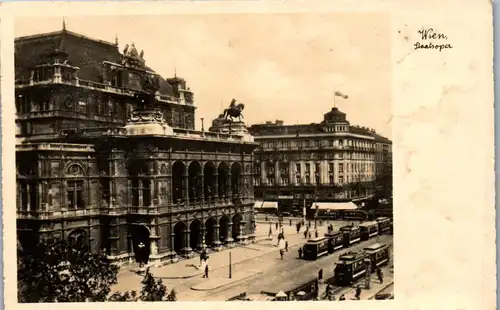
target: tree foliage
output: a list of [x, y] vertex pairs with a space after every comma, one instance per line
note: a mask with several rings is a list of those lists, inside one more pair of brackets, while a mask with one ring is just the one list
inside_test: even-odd
[[84, 246], [73, 244], [67, 241], [59, 240], [43, 240], [38, 246], [25, 250], [18, 246], [18, 302], [92, 302], [115, 301], [176, 301], [176, 293], [172, 290], [168, 295], [166, 287], [160, 279], [156, 281], [148, 269], [142, 281], [142, 289], [139, 295], [134, 291], [122, 293], [118, 292], [111, 294], [111, 286], [117, 283], [117, 276], [119, 268], [109, 260], [104, 252], [92, 253]]
[[72, 244], [62, 240], [43, 240], [36, 248], [27, 250], [19, 249], [18, 254], [18, 298], [20, 302], [65, 302], [106, 301], [112, 285], [117, 283], [118, 267], [111, 262], [103, 252], [93, 253], [87, 250], [85, 246]]

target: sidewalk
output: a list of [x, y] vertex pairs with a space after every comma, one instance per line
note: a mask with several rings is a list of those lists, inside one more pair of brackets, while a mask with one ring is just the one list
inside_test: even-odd
[[[233, 248], [226, 248], [219, 252], [210, 252], [208, 262], [211, 272], [228, 267], [229, 263], [229, 253], [231, 253], [231, 263], [234, 265], [246, 261], [250, 261], [277, 250], [277, 234], [274, 224], [272, 224], [273, 240], [268, 240], [269, 224], [257, 224], [256, 229], [256, 235], [261, 236], [261, 240], [256, 242], [255, 244], [239, 245]], [[200, 263], [199, 255], [192, 258], [183, 260], [175, 263], [157, 267], [151, 267], [150, 270], [154, 276], [172, 284], [180, 281], [203, 276], [204, 271], [199, 267]], [[118, 284], [114, 285], [112, 289], [114, 291], [140, 290], [140, 283], [143, 277], [130, 269], [121, 269], [118, 275]], [[298, 235], [295, 227], [292, 223], [292, 226], [286, 225], [283, 226], [285, 239], [287, 241], [292, 254], [298, 255], [297, 250], [293, 248], [307, 241], [303, 235], [304, 227]], [[324, 222], [322, 227], [318, 225], [318, 232], [321, 237], [327, 231], [326, 222]], [[334, 222], [334, 230], [346, 223]], [[314, 236], [314, 224], [312, 224], [312, 231]]]

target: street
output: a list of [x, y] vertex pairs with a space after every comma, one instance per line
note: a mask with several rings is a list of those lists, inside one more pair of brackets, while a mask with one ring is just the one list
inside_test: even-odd
[[[151, 271], [156, 278], [161, 278], [168, 290], [175, 289], [178, 300], [207, 300], [222, 301], [244, 292], [251, 293], [259, 293], [264, 286], [278, 286], [281, 282], [299, 278], [303, 276], [317, 275], [318, 269], [323, 269], [326, 278], [333, 276], [334, 265], [340, 255], [346, 251], [359, 250], [378, 241], [374, 239], [364, 242], [348, 249], [321, 258], [315, 261], [307, 261], [298, 258], [298, 249], [306, 240], [303, 235], [303, 229], [297, 235], [295, 225], [290, 226], [288, 222], [283, 226], [285, 237], [289, 244], [289, 249], [281, 261], [277, 244], [275, 224], [271, 224], [274, 238], [268, 241], [269, 224], [257, 224], [256, 232], [259, 242], [209, 254], [208, 263], [210, 267], [209, 279], [202, 278], [202, 270], [198, 269], [199, 257], [160, 267], [151, 267]], [[140, 290], [141, 276], [131, 271], [124, 271], [119, 273], [119, 283], [113, 287], [113, 291]], [[379, 242], [392, 243], [392, 236], [378, 236]], [[326, 231], [327, 222], [324, 222], [322, 226], [318, 226], [318, 234], [323, 235]], [[331, 222], [336, 230], [349, 222]], [[229, 280], [229, 255], [230, 251], [232, 258], [231, 272], [233, 276]]]

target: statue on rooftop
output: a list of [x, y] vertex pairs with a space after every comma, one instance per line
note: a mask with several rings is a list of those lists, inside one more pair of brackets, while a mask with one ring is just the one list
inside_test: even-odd
[[232, 99], [231, 103], [227, 109], [224, 109], [223, 116], [226, 120], [227, 119], [233, 120], [234, 118], [238, 118], [239, 121], [241, 121], [243, 116], [242, 112], [244, 109], [244, 104], [242, 103], [236, 104], [236, 99]]

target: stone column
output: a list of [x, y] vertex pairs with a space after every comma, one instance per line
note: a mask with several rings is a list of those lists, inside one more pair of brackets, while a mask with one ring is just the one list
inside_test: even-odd
[[183, 187], [184, 195], [184, 200], [186, 204], [186, 207], [189, 203], [189, 188], [188, 175], [186, 175], [184, 176]]
[[213, 246], [214, 250], [218, 251], [221, 250], [220, 234], [219, 233], [220, 225], [217, 223], [214, 227], [214, 232], [213, 230], [214, 238], [213, 236], [214, 241]]
[[150, 242], [150, 256], [153, 256], [158, 254], [158, 248], [157, 241], [156, 239], [152, 239]]
[[141, 207], [143, 206], [143, 180], [139, 180], [138, 183], [138, 206]]
[[280, 184], [280, 174], [279, 165], [279, 161], [275, 161], [274, 166], [274, 170], [275, 176], [274, 174], [275, 180], [275, 184], [279, 186]]
[[234, 245], [234, 239], [232, 237], [232, 226], [233, 224], [230, 219], [230, 222], [228, 224], [228, 228], [226, 242], [226, 246], [229, 247], [233, 247]]
[[218, 174], [217, 171], [214, 175], [214, 181], [215, 179], [213, 186], [212, 192], [214, 199], [217, 199], [219, 195], [218, 194]]
[[204, 194], [205, 190], [204, 177], [203, 171], [200, 175], [200, 182], [199, 186], [201, 193], [200, 198], [201, 202], [204, 202], [205, 198], [205, 192]]
[[156, 187], [156, 183], [154, 179], [150, 179], [151, 184], [150, 189], [150, 206], [153, 207], [155, 206], [155, 201], [156, 197], [155, 192]]
[[232, 201], [232, 185], [231, 178], [232, 176], [230, 171], [228, 171], [226, 187], [226, 199], [230, 201]]
[[[31, 186], [29, 182], [27, 182], [26, 191], [27, 195], [26, 211], [30, 212], [31, 210]], [[62, 195], [65, 195], [65, 192], [63, 192]]]
[[244, 229], [244, 225], [245, 227], [246, 221], [243, 219], [242, 219], [239, 226], [239, 232], [238, 241], [242, 244], [247, 244], [247, 241], [248, 237], [245, 232]]
[[185, 236], [185, 246], [183, 250], [184, 254], [184, 256], [189, 258], [192, 254], [192, 250], [190, 247], [190, 230], [188, 229], [184, 232]]
[[264, 161], [260, 163], [261, 168], [260, 173], [261, 175], [259, 177], [262, 185], [263, 183], [263, 185], [267, 184], [267, 179], [266, 162]]

